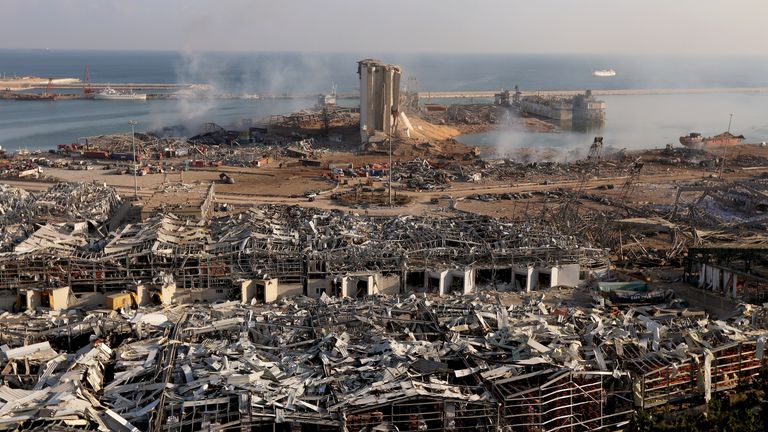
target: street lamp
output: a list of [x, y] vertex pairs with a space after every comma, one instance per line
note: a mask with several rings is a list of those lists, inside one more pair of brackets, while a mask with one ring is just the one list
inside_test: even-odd
[[[722, 179], [725, 163], [727, 152], [727, 143], [728, 141], [723, 142], [723, 152], [720, 170], [719, 175], [718, 175], [720, 180], [723, 180]], [[729, 118], [729, 122], [727, 132], [728, 136], [726, 136], [726, 140], [728, 140], [728, 139], [730, 135], [730, 131], [732, 123], [733, 113], [731, 113]]]
[[132, 135], [132, 144], [133, 152], [132, 150], [133, 158], [133, 168], [134, 184], [135, 198], [138, 199], [138, 193], [137, 174], [136, 157], [135, 134], [135, 125], [137, 125], [137, 121], [133, 120], [129, 120], [128, 123], [131, 127]]

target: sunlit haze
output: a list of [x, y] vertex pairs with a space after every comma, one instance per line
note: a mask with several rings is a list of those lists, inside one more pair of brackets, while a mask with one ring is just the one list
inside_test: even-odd
[[761, 0], [622, 0], [536, 0], [481, 0], [473, 2], [449, 0], [371, 2], [356, 0], [295, 1], [197, 0], [60, 0], [4, 0], [3, 24], [0, 28], [0, 48], [201, 50], [214, 51], [401, 52], [671, 54], [768, 54], [764, 21], [768, 14], [768, 2]]

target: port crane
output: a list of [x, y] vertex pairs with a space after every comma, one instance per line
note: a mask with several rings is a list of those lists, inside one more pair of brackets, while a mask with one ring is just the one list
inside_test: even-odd
[[51, 93], [52, 89], [53, 79], [49, 77], [48, 82], [48, 83], [44, 92], [42, 93], [41, 98], [44, 99], [54, 99], [54, 95]]
[[88, 96], [92, 94], [93, 92], [91, 86], [89, 67], [87, 64], [85, 67], [84, 81], [83, 88], [83, 95]]

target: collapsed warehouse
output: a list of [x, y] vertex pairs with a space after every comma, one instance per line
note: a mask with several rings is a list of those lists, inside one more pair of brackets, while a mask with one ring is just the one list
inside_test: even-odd
[[[532, 291], [541, 286], [574, 286], [591, 271], [603, 271], [608, 267], [607, 251], [594, 248], [572, 236], [560, 235], [553, 226], [521, 222], [512, 223], [470, 214], [440, 218], [414, 217], [364, 217], [341, 212], [284, 206], [265, 206], [206, 222], [180, 218], [172, 214], [157, 214], [142, 222], [119, 225], [107, 233], [102, 226], [116, 224], [107, 215], [125, 216], [115, 191], [105, 187], [114, 195], [113, 199], [102, 198], [102, 217], [78, 220], [78, 212], [69, 212], [70, 218], [54, 224], [38, 225], [27, 237], [0, 254], [0, 289], [7, 293], [3, 307], [33, 308], [42, 304], [48, 306], [55, 290], [62, 299], [54, 308], [66, 308], [81, 305], [100, 308], [125, 292], [133, 294], [133, 303], [192, 303], [234, 299], [268, 301], [290, 295], [361, 297], [369, 295], [419, 292], [445, 295], [454, 292], [468, 294], [483, 288]], [[73, 202], [84, 202], [76, 193]], [[22, 207], [13, 214], [25, 214]], [[42, 198], [33, 201], [38, 207]]]
[[[183, 219], [171, 213], [151, 216], [140, 222], [122, 223], [128, 210], [113, 188], [83, 183], [57, 185], [38, 195], [5, 187], [1, 221], [6, 240], [0, 258], [0, 288], [5, 295], [2, 308], [25, 311], [0, 315], [5, 331], [0, 334], [0, 429], [162, 430], [403, 431], [515, 430], [532, 431], [616, 429], [626, 427], [634, 412], [708, 401], [717, 394], [753, 385], [765, 365], [764, 352], [768, 315], [764, 308], [747, 306], [717, 321], [672, 300], [665, 305], [618, 308], [556, 292], [607, 270], [609, 251], [559, 231], [554, 223], [530, 220], [511, 222], [462, 212], [436, 216], [366, 216], [294, 206], [262, 206], [224, 217]], [[740, 268], [742, 277], [763, 264], [748, 253], [729, 254], [700, 245], [690, 251], [692, 279], [703, 261]], [[681, 203], [675, 217], [694, 208]], [[712, 269], [698, 282], [711, 285]]]
[[24, 429], [153, 431], [216, 430], [344, 431], [359, 430], [414, 431], [505, 430], [533, 431], [614, 429], [627, 426], [635, 409], [648, 409], [701, 400], [753, 383], [764, 364], [765, 333], [768, 315], [764, 308], [745, 308], [726, 321], [711, 321], [701, 314], [676, 308], [636, 307], [623, 311], [564, 304], [545, 304], [532, 295], [505, 304], [497, 294], [424, 298], [413, 295], [347, 299], [294, 297], [269, 305], [228, 302], [211, 305], [181, 305], [157, 309], [72, 311], [59, 315], [48, 312], [2, 316], [6, 330], [1, 334], [3, 382], [0, 388], [0, 429]]

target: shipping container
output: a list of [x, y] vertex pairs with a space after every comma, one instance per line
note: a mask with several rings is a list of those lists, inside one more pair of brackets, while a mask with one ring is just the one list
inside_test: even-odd
[[86, 151], [82, 153], [85, 158], [96, 159], [108, 159], [109, 157], [109, 153], [105, 151]]
[[[113, 153], [110, 155], [110, 159], [114, 160], [129, 161], [133, 161], [134, 155], [132, 152], [122, 152], [120, 153]], [[136, 161], [140, 161], [141, 160], [141, 156], [140, 155], [136, 155]]]

